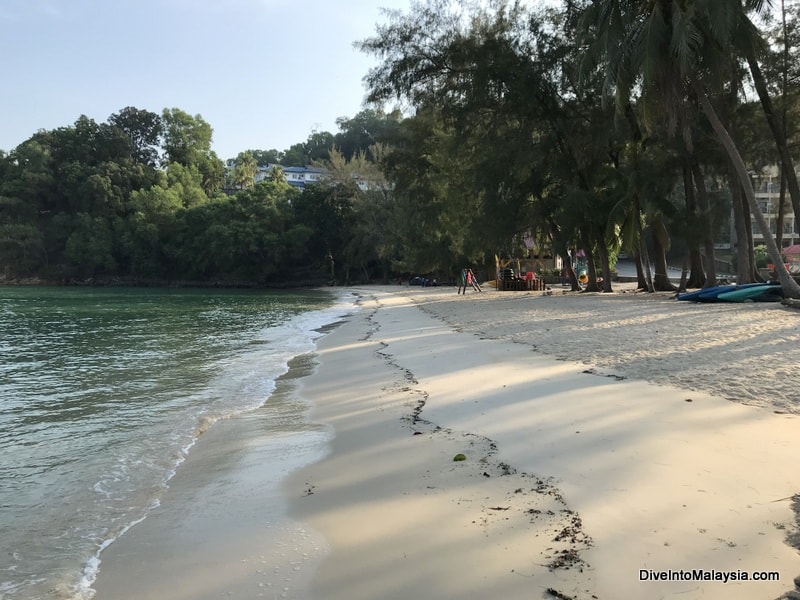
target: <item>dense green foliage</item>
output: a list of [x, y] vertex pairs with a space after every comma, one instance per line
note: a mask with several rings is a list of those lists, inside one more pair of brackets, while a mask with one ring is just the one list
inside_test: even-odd
[[[715, 284], [719, 249], [736, 232], [737, 242], [728, 255], [743, 282], [758, 277], [750, 219], [752, 214], [787, 294], [800, 295], [781, 264], [779, 245], [756, 200], [751, 176], [767, 165], [779, 165], [786, 203], [800, 216], [800, 192], [792, 165], [799, 133], [794, 126], [800, 87], [796, 42], [800, 28], [796, 1], [786, 0], [771, 14], [757, 0], [653, 0], [565, 0], [559, 8], [531, 8], [528, 3], [499, 0], [473, 3], [430, 0], [415, 3], [408, 13], [392, 11], [373, 37], [357, 44], [380, 61], [366, 77], [370, 99], [377, 106], [396, 100], [408, 108], [406, 116], [370, 109], [337, 121], [339, 133], [316, 132], [284, 151], [248, 149], [224, 163], [211, 151], [212, 129], [207, 122], [173, 107], [158, 115], [129, 107], [100, 124], [81, 116], [73, 126], [38, 133], [0, 159], [0, 275], [74, 279], [113, 277], [142, 280], [269, 284], [305, 281], [385, 279], [403, 273], [428, 273], [447, 278], [468, 264], [491, 275], [496, 256], [511, 257], [534, 251], [562, 256], [568, 265], [579, 249], [587, 255], [589, 290], [611, 290], [611, 269], [621, 251], [633, 257], [643, 289], [675, 289], [667, 275], [668, 256], [686, 264], [684, 285]], [[301, 192], [289, 185], [279, 166], [257, 184], [259, 169], [278, 163], [284, 166], [324, 166], [329, 176]]]
[[[787, 2], [778, 16], [777, 35], [762, 2], [746, 0], [639, 1], [635, 0], [569, 0], [557, 8], [537, 9], [520, 2], [457, 3], [444, 0], [415, 3], [407, 14], [398, 12], [360, 47], [381, 60], [367, 77], [371, 100], [401, 99], [417, 110], [412, 123], [403, 123], [409, 137], [390, 163], [398, 203], [417, 219], [418, 229], [425, 232], [424, 255], [434, 258], [442, 251], [478, 262], [487, 253], [519, 255], [524, 239], [541, 239], [565, 258], [569, 249], [583, 249], [588, 256], [589, 289], [611, 288], [610, 270], [620, 249], [634, 256], [642, 288], [674, 289], [666, 273], [667, 253], [674, 246], [685, 257], [691, 285], [715, 284], [717, 243], [730, 238], [726, 216], [734, 209], [739, 249], [752, 258], [751, 213], [756, 220], [775, 265], [781, 255], [755, 197], [750, 176], [766, 164], [782, 165], [794, 205], [800, 198], [791, 188], [793, 131], [788, 125], [799, 87], [790, 44], [780, 45], [797, 30], [797, 12]], [[739, 281], [756, 278], [755, 261], [739, 261]], [[776, 269], [787, 294], [797, 295], [800, 291], [782, 268]], [[769, 103], [778, 88], [781, 102]]]
[[[51, 281], [195, 282], [234, 285], [293, 285], [326, 281], [331, 277], [331, 260], [368, 277], [376, 273], [388, 273], [388, 266], [381, 265], [381, 250], [364, 238], [365, 205], [373, 205], [367, 198], [386, 189], [363, 191], [348, 178], [335, 178], [302, 192], [288, 184], [278, 168], [265, 181], [254, 183], [259, 166], [297, 151], [302, 156], [301, 165], [329, 156], [335, 137], [314, 133], [308, 142], [286, 152], [268, 151], [240, 153], [229, 171], [211, 149], [212, 127], [200, 117], [170, 108], [161, 115], [127, 107], [100, 125], [82, 115], [73, 126], [38, 132], [8, 154], [0, 154], [0, 275], [7, 279], [36, 277]], [[386, 128], [399, 117], [368, 110], [356, 118], [362, 128], [366, 121]], [[342, 142], [354, 153], [367, 151], [351, 140], [353, 127], [343, 118]], [[362, 160], [359, 176], [363, 178], [375, 164]], [[340, 160], [340, 169], [358, 164], [358, 159]]]

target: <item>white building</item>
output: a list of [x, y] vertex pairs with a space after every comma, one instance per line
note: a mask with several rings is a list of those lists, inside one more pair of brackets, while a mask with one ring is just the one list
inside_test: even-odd
[[[769, 226], [774, 237], [777, 233], [777, 225], [780, 196], [780, 174], [777, 166], [765, 167], [760, 173], [754, 175], [753, 182], [756, 200]], [[788, 191], [786, 190], [784, 202], [784, 218], [782, 243], [783, 247], [791, 246], [800, 242], [800, 230], [797, 217], [794, 213]], [[755, 221], [752, 222], [754, 245], [763, 244], [764, 237]]]
[[327, 177], [328, 173], [323, 169], [312, 167], [285, 167], [281, 165], [269, 164], [270, 165], [259, 167], [255, 177], [255, 183], [259, 183], [268, 177], [274, 167], [279, 167], [284, 173], [287, 183], [295, 187], [302, 189], [308, 184], [315, 183]]
[[[254, 178], [256, 184], [268, 179], [274, 168], [279, 168], [282, 172], [287, 183], [301, 190], [307, 185], [314, 184], [327, 179], [331, 176], [330, 172], [324, 168], [307, 166], [303, 167], [292, 167], [271, 163], [265, 166], [259, 166]], [[357, 173], [351, 173], [351, 176], [362, 191], [371, 191], [383, 190], [393, 187], [379, 177], [364, 177]], [[235, 168], [235, 162], [230, 160], [226, 167], [229, 173]], [[237, 191], [231, 187], [230, 192]]]

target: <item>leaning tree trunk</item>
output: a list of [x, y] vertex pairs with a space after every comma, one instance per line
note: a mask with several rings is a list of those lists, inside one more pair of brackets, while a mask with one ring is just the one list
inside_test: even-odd
[[786, 268], [780, 251], [769, 229], [768, 224], [756, 201], [754, 190], [746, 166], [731, 137], [720, 120], [709, 99], [701, 83], [695, 79], [692, 84], [704, 113], [709, 120], [716, 134], [732, 161], [749, 205], [750, 210], [763, 234], [768, 253], [775, 267], [775, 271], [780, 283], [784, 296], [788, 298], [800, 299], [800, 285], [791, 276]]
[[772, 133], [781, 159], [781, 169], [786, 181], [795, 215], [800, 215], [800, 188], [783, 128], [774, 110], [765, 79], [755, 56], [753, 47], [748, 45], [747, 59], [754, 84], [762, 106], [763, 111]]

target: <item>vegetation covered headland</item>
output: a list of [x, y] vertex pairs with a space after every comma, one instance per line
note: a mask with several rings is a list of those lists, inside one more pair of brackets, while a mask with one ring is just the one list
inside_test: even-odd
[[[202, 118], [171, 107], [159, 113], [127, 106], [101, 123], [82, 115], [72, 125], [36, 132], [14, 149], [0, 152], [0, 277], [5, 281], [42, 280], [54, 282], [191, 282], [220, 285], [292, 285], [393, 280], [415, 274], [452, 282], [465, 266], [492, 279], [498, 258], [561, 257], [565, 277], [578, 289], [573, 260], [579, 252], [586, 260], [587, 291], [612, 291], [612, 269], [620, 252], [636, 263], [638, 286], [649, 291], [676, 289], [667, 273], [669, 264], [685, 267], [680, 287], [715, 286], [723, 269], [742, 284], [773, 276], [787, 298], [800, 298], [800, 289], [784, 250], [799, 241], [800, 191], [796, 168], [800, 98], [800, 7], [797, 0], [689, 0], [685, 1], [571, 0], [545, 5], [497, 0], [489, 2], [415, 1], [410, 11], [386, 11], [373, 36], [355, 44], [378, 61], [365, 76], [368, 109], [338, 120], [338, 133], [316, 132], [284, 151], [247, 149], [223, 161], [212, 149], [213, 127]], [[313, 167], [320, 177], [299, 183], [286, 175], [294, 167]], [[759, 270], [758, 253], [770, 267]]]

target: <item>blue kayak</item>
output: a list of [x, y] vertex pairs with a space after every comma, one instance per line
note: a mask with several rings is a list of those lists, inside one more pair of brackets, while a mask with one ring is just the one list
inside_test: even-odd
[[720, 301], [720, 295], [734, 292], [751, 288], [759, 288], [761, 294], [769, 290], [761, 288], [773, 288], [780, 285], [777, 281], [768, 283], [753, 283], [737, 285], [721, 285], [698, 290], [688, 293], [679, 295], [677, 299], [682, 300], [698, 302], [715, 302]]
[[717, 296], [719, 301], [728, 302], [767, 301], [780, 301], [783, 296], [781, 287], [775, 285], [765, 284], [760, 286], [754, 286], [722, 293]]
[[707, 288], [703, 288], [689, 293], [679, 295], [677, 300], [685, 300], [699, 302], [715, 301], [717, 296], [721, 293], [729, 292], [734, 290], [738, 287], [735, 285], [720, 285]]

